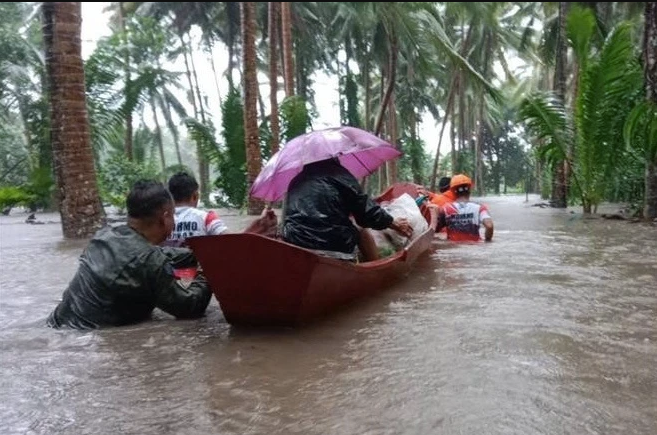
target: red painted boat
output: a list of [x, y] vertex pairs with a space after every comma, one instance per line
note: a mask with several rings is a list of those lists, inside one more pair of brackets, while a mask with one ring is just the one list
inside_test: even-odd
[[[436, 216], [423, 207], [423, 213], [429, 224], [429, 228], [402, 250], [389, 257], [375, 261], [357, 264], [320, 256], [313, 252], [279, 240], [249, 233], [228, 234], [217, 236], [204, 236], [189, 238], [188, 243], [196, 256], [217, 299], [228, 323], [235, 325], [264, 326], [298, 326], [315, 320], [356, 299], [382, 291], [396, 281], [405, 277], [416, 259], [430, 248], [434, 234]], [[408, 183], [394, 185], [378, 198], [379, 201], [388, 201], [406, 192], [416, 197], [416, 185]]]

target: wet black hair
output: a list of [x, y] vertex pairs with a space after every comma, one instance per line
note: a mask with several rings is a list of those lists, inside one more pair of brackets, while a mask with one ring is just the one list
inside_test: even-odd
[[182, 171], [173, 175], [168, 182], [168, 189], [176, 202], [185, 201], [189, 200], [192, 196], [199, 189], [199, 185], [194, 177], [186, 172]]
[[134, 184], [126, 199], [126, 207], [129, 218], [144, 219], [156, 217], [157, 213], [168, 204], [172, 203], [173, 199], [170, 193], [166, 188], [163, 183], [155, 180], [141, 179]]
[[443, 193], [450, 189], [450, 187], [451, 177], [442, 177], [439, 181], [438, 186], [440, 194], [441, 193]]

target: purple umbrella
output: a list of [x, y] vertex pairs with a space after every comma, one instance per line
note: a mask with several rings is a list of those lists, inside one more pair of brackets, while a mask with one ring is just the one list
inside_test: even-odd
[[342, 165], [358, 179], [371, 174], [384, 163], [402, 155], [393, 145], [366, 131], [355, 127], [343, 126], [314, 131], [297, 137], [288, 142], [282, 149], [272, 156], [260, 173], [251, 187], [250, 194], [254, 197], [269, 201], [276, 201], [282, 198], [286, 192], [290, 182], [303, 168], [307, 164], [337, 157]]

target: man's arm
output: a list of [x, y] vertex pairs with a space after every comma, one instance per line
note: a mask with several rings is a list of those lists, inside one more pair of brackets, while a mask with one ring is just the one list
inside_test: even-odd
[[206, 216], [205, 221], [206, 233], [209, 235], [217, 235], [225, 233], [228, 231], [228, 228], [215, 211], [209, 211]]
[[391, 227], [394, 221], [393, 217], [365, 193], [356, 179], [347, 179], [341, 176], [338, 181], [341, 185], [341, 189], [348, 197], [346, 198], [350, 210], [354, 217], [357, 224], [362, 227], [378, 230], [382, 230]]
[[244, 229], [243, 233], [252, 233], [270, 237], [275, 237], [277, 230], [278, 219], [273, 209], [269, 208], [265, 208], [262, 213], [260, 217], [251, 222], [248, 227]]
[[181, 285], [179, 281], [175, 279], [173, 272], [173, 266], [162, 253], [154, 252], [147, 261], [148, 274], [156, 296], [156, 307], [178, 318], [197, 318], [203, 316], [211, 298], [212, 294], [205, 278], [202, 273], [198, 273], [193, 282], [186, 288]]
[[198, 263], [192, 252], [189, 248], [179, 247], [160, 247], [161, 251], [175, 269], [180, 269], [196, 267]]
[[444, 208], [436, 205], [435, 204], [431, 206], [436, 209], [437, 209], [438, 216], [435, 230], [433, 230], [437, 233], [447, 226], [446, 221], [446, 214]]
[[494, 229], [493, 221], [489, 213], [487, 206], [482, 204], [480, 207], [480, 220], [485, 229], [485, 241], [488, 242], [492, 241]]
[[485, 241], [488, 242], [492, 241], [494, 231], [494, 227], [492, 218], [487, 218], [482, 221], [482, 223], [485, 229]]

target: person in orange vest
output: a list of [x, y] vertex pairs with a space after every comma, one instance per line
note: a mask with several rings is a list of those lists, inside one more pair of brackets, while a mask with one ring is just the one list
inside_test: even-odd
[[[450, 188], [451, 177], [443, 177], [439, 180], [438, 187], [440, 193], [431, 192], [424, 187], [418, 188], [418, 195], [427, 199], [431, 205], [441, 208], [446, 204], [457, 200], [455, 195]], [[436, 232], [442, 233], [446, 233], [446, 228], [444, 227]]]
[[494, 229], [493, 222], [486, 205], [470, 201], [470, 193], [472, 189], [472, 182], [470, 178], [463, 174], [459, 174], [452, 177], [450, 184], [450, 189], [457, 199], [442, 206], [438, 226], [439, 229], [445, 226], [447, 233], [447, 239], [454, 241], [479, 241], [481, 238], [479, 230], [482, 225], [485, 229], [485, 234], [484, 239], [488, 242], [492, 241], [493, 233]]
[[456, 200], [456, 196], [450, 189], [451, 177], [442, 177], [439, 181], [438, 188], [440, 193], [438, 194], [424, 190], [424, 193], [420, 193], [428, 197], [430, 203], [434, 204], [438, 206], [443, 206], [447, 203], [452, 202]]

